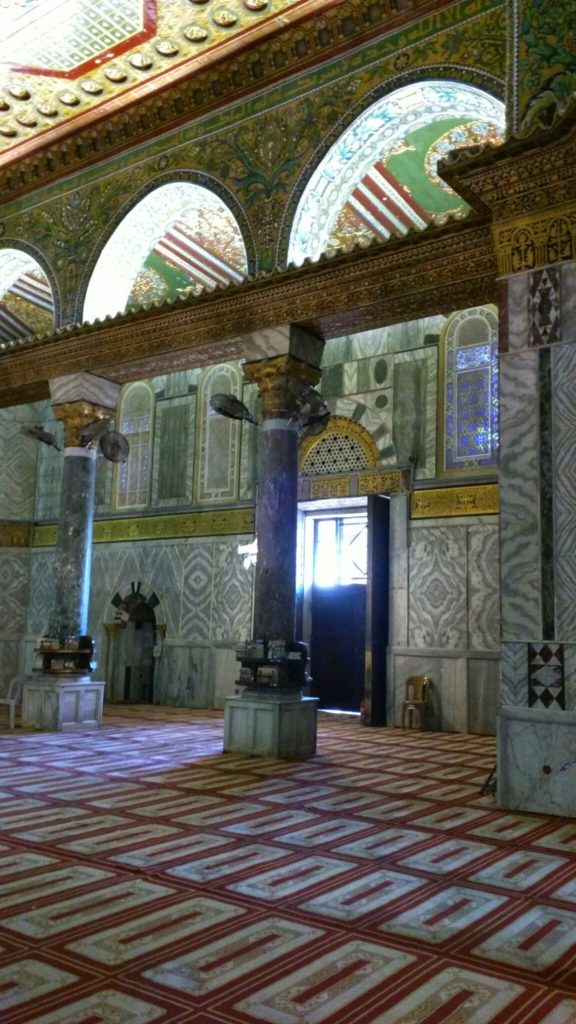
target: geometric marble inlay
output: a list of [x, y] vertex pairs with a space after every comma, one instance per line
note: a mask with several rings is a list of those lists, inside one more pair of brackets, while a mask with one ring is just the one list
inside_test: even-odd
[[564, 652], [562, 644], [552, 643], [532, 644], [528, 644], [528, 674], [529, 690], [528, 697], [529, 707], [565, 709], [564, 670]]
[[561, 340], [560, 299], [560, 276], [557, 268], [551, 267], [546, 269], [534, 271], [530, 276], [529, 292], [530, 338], [530, 346], [539, 346], [548, 345]]

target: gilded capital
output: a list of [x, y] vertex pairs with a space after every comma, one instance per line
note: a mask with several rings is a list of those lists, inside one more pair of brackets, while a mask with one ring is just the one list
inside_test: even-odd
[[96, 421], [111, 420], [115, 414], [115, 410], [86, 401], [80, 400], [58, 404], [53, 404], [54, 415], [64, 424], [64, 439], [65, 447], [88, 447], [90, 439], [83, 436], [88, 426]]
[[290, 386], [294, 383], [310, 386], [317, 384], [321, 375], [320, 369], [287, 354], [267, 359], [246, 363], [243, 367], [245, 377], [251, 382], [258, 384], [263, 418], [291, 415], [299, 409], [298, 390]]

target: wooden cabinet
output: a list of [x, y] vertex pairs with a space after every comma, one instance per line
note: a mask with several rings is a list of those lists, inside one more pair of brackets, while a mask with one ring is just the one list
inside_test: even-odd
[[91, 637], [84, 636], [77, 638], [67, 638], [64, 642], [54, 639], [42, 638], [35, 650], [35, 656], [34, 671], [46, 674], [52, 674], [62, 676], [69, 675], [74, 676], [90, 674], [93, 668], [94, 650], [94, 642]]

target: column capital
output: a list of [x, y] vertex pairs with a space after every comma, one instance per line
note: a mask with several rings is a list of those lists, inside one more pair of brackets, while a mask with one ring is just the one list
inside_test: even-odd
[[111, 420], [115, 413], [115, 409], [102, 406], [85, 401], [77, 401], [58, 404], [53, 404], [53, 410], [55, 417], [64, 423], [64, 439], [65, 447], [86, 447], [89, 442], [83, 439], [83, 434], [87, 426], [97, 420]]
[[320, 369], [287, 354], [244, 364], [243, 368], [246, 379], [258, 385], [262, 408], [263, 418], [288, 416], [298, 411], [300, 403], [297, 392], [290, 389], [291, 381], [304, 385], [313, 386], [321, 379]]

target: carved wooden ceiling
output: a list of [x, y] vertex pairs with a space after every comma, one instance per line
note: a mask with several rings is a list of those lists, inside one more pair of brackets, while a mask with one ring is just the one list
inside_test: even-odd
[[[7, 199], [70, 171], [66, 145], [74, 138], [74, 166], [83, 166], [175, 126], [202, 112], [272, 83], [428, 12], [449, 6], [449, 0], [205, 0], [0, 0], [0, 195]], [[105, 121], [108, 127], [92, 148], [93, 131]], [[214, 69], [234, 62], [232, 78], [228, 71], [214, 78]], [[136, 108], [139, 114], [126, 120], [123, 114]]]

